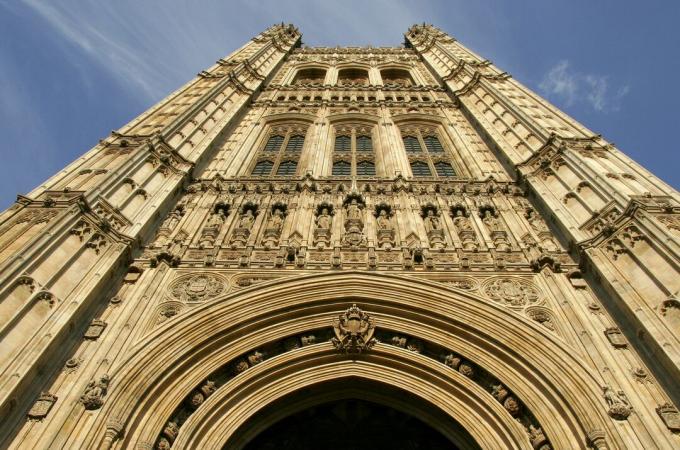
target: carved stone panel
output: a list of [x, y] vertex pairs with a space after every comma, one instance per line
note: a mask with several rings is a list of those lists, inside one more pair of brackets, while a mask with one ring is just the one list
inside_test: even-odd
[[537, 303], [542, 297], [538, 288], [531, 282], [522, 278], [516, 277], [495, 277], [486, 281], [482, 287], [482, 291], [486, 296], [495, 301], [513, 307], [520, 307], [531, 304]]
[[46, 417], [56, 401], [57, 401], [58, 397], [47, 392], [43, 392], [38, 398], [27, 414], [29, 419], [34, 420], [41, 420]]
[[228, 282], [221, 277], [214, 274], [206, 273], [200, 273], [184, 276], [175, 281], [170, 285], [169, 290], [170, 295], [176, 299], [185, 302], [202, 302], [219, 295], [226, 291]]

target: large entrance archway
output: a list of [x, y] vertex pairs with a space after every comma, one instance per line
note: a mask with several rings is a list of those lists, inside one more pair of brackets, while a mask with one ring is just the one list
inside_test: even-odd
[[321, 448], [329, 450], [358, 450], [368, 448], [379, 450], [403, 449], [408, 450], [430, 449], [434, 450], [447, 449], [476, 450], [480, 448], [462, 426], [438, 409], [421, 401], [406, 391], [389, 388], [378, 383], [362, 382], [357, 379], [350, 379], [343, 382], [331, 382], [289, 395], [259, 412], [235, 433], [233, 438], [224, 446], [224, 450], [261, 450], [265, 449], [288, 450], [315, 450]]
[[[484, 299], [428, 281], [394, 275], [345, 272], [275, 280], [221, 297], [194, 309], [154, 331], [139, 344], [126, 363], [112, 372], [109, 396], [89, 434], [91, 446], [101, 448], [154, 448], [164, 436], [171, 436], [172, 449], [242, 447], [277, 422], [316, 405], [357, 398], [411, 415], [462, 448], [504, 448], [533, 449], [543, 434], [554, 448], [590, 448], [592, 432], [606, 435], [615, 446], [624, 442], [608, 417], [597, 379], [563, 342], [534, 323]], [[348, 355], [337, 351], [329, 340], [332, 319], [354, 302], [374, 317], [382, 340], [367, 353]], [[403, 394], [369, 398], [369, 394], [381, 390], [360, 388], [352, 395], [329, 398], [328, 386], [365, 386], [369, 384], [396, 392], [408, 392], [412, 399], [400, 407]], [[288, 411], [270, 406], [305, 392], [326, 392], [304, 401], [288, 402]], [[268, 411], [279, 411], [282, 415], [263, 420]], [[179, 430], [172, 422], [180, 416]]]

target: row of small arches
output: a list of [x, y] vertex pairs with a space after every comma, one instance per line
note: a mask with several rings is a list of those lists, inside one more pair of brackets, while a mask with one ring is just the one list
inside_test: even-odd
[[[338, 70], [337, 85], [343, 86], [346, 85], [353, 86], [369, 86], [369, 71], [361, 68], [346, 68]], [[416, 85], [414, 80], [408, 70], [402, 69], [391, 68], [387, 69], [383, 69], [379, 71], [383, 85], [395, 85], [405, 87]], [[327, 70], [322, 68], [306, 68], [298, 71], [294, 79], [293, 84], [299, 85], [318, 84], [326, 84]]]

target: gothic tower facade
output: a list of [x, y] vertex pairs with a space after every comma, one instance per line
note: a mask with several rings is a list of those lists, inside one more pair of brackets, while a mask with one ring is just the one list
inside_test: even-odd
[[605, 141], [439, 29], [429, 25], [412, 26], [401, 48], [306, 48], [294, 25], [273, 25], [166, 98], [18, 201], [0, 216], [0, 448], [184, 449], [349, 448], [359, 438], [365, 448], [555, 449], [664, 449], [680, 447], [680, 339], [679, 262], [680, 206], [678, 193]]

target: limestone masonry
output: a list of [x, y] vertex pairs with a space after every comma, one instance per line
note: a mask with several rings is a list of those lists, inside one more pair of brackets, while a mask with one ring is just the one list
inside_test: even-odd
[[23, 449], [414, 449], [680, 449], [680, 283], [679, 264], [680, 206], [678, 193], [615, 148], [439, 29], [423, 23], [407, 30], [403, 48], [302, 48], [299, 29], [283, 24], [270, 27], [97, 145], [0, 215], [0, 448]]

